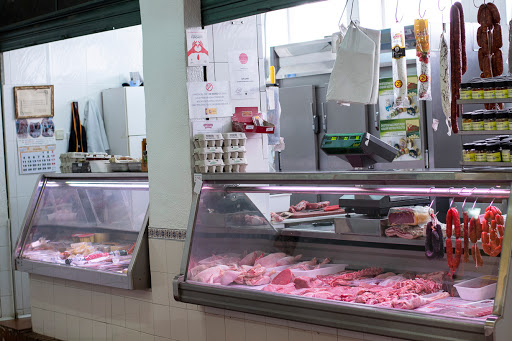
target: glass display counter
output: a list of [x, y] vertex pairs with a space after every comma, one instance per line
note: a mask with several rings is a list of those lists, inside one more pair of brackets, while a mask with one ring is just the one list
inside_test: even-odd
[[[509, 330], [505, 322], [506, 301], [510, 301], [509, 278], [512, 234], [510, 230], [512, 222], [507, 220], [512, 174], [508, 173], [429, 172], [376, 172], [240, 174], [205, 174], [189, 226], [180, 275], [174, 280], [174, 296], [179, 301], [369, 333], [414, 340], [473, 340], [492, 339]], [[269, 198], [274, 194], [289, 195], [290, 205], [275, 211]]]
[[149, 191], [147, 175], [127, 174], [75, 174], [42, 175], [37, 184], [27, 211], [14, 256], [16, 269], [20, 271], [84, 282], [127, 289], [140, 289], [147, 288], [149, 284], [149, 271], [147, 234]]

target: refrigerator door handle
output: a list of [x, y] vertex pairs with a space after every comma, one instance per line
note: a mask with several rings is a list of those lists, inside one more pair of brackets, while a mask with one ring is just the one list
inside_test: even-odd
[[313, 120], [312, 125], [312, 129], [315, 135], [319, 133], [319, 117], [314, 112], [314, 103], [310, 103], [311, 107], [311, 112]]
[[321, 106], [322, 110], [322, 128], [324, 133], [327, 133], [327, 111], [325, 105], [327, 104], [324, 102], [323, 101]]

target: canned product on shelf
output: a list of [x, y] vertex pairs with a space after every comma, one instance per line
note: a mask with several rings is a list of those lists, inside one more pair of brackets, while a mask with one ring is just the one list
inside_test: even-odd
[[[462, 114], [462, 130], [465, 131], [471, 131], [472, 129], [472, 112], [467, 112]], [[508, 113], [507, 114], [508, 116]]]
[[463, 145], [463, 161], [466, 162], [474, 162], [476, 161], [475, 148], [474, 144], [472, 143], [467, 143]]
[[498, 142], [494, 143], [488, 143], [486, 147], [487, 150], [486, 157], [487, 162], [500, 162], [502, 161], [501, 156], [501, 152], [500, 145], [502, 145]]

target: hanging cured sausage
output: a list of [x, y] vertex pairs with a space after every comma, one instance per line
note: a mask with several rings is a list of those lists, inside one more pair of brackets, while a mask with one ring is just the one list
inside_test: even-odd
[[457, 2], [452, 5], [450, 12], [450, 45], [451, 93], [452, 97], [451, 108], [451, 125], [453, 133], [458, 133], [458, 126], [457, 119], [461, 114], [461, 108], [457, 105], [456, 101], [459, 97], [459, 91], [461, 80], [467, 69], [467, 61], [465, 45], [465, 31], [464, 16], [462, 6], [460, 2]]
[[[477, 43], [479, 47], [478, 56], [479, 65], [481, 72], [481, 78], [487, 78], [500, 76], [503, 72], [503, 57], [501, 49], [503, 47], [502, 32], [500, 24], [501, 18], [500, 14], [495, 4], [491, 3], [484, 3], [479, 8], [477, 16], [477, 19], [480, 26], [477, 30]], [[494, 104], [485, 104], [486, 109], [500, 109], [504, 107], [503, 103], [498, 103]]]

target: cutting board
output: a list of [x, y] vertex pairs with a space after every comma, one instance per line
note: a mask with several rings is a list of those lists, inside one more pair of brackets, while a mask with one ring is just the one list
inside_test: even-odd
[[296, 212], [292, 214], [291, 219], [296, 219], [305, 218], [318, 217], [334, 215], [344, 214], [346, 210], [342, 209], [326, 212], [322, 210], [320, 211], [302, 211]]

